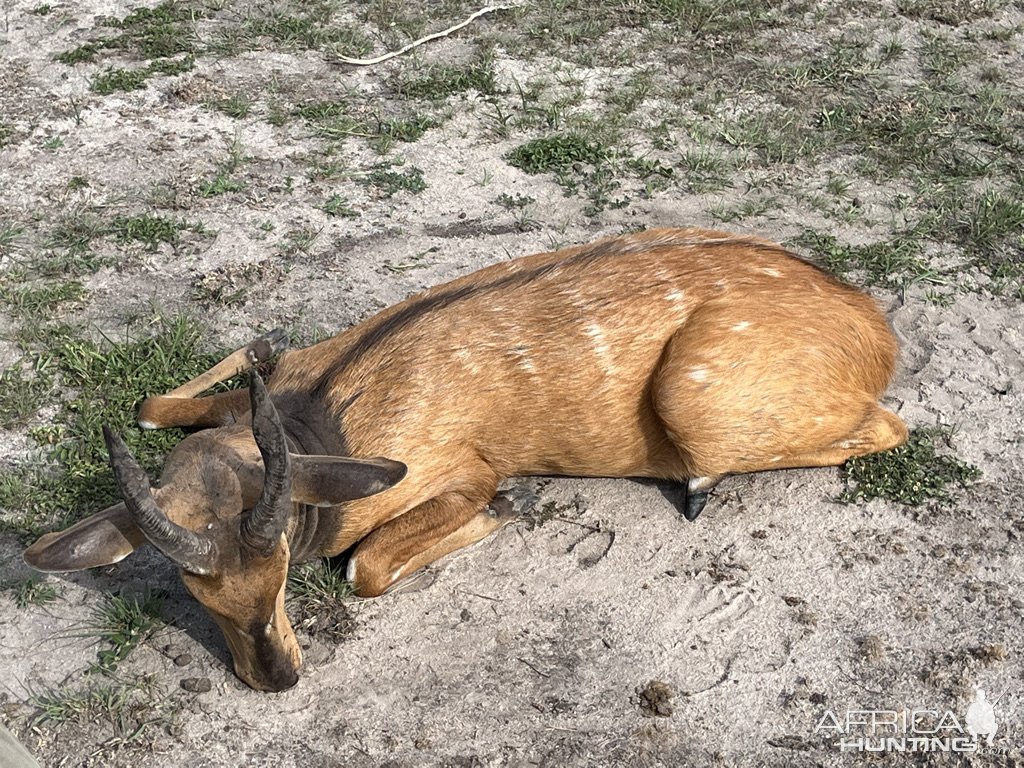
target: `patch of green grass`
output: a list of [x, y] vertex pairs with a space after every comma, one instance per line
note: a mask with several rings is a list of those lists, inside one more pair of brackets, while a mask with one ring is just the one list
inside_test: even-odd
[[52, 5], [48, 4], [41, 4], [27, 11], [32, 15], [44, 16], [50, 14], [53, 9]]
[[944, 282], [944, 277], [924, 258], [921, 240], [910, 236], [900, 236], [890, 240], [855, 246], [840, 243], [834, 236], [806, 228], [802, 233], [790, 242], [794, 245], [810, 250], [814, 259], [829, 271], [841, 275], [856, 271], [863, 272], [867, 283], [895, 287], [911, 282]]
[[493, 66], [493, 57], [488, 54], [465, 66], [433, 65], [417, 68], [413, 77], [399, 79], [395, 89], [402, 95], [413, 98], [421, 98], [439, 101], [472, 90], [482, 95], [494, 95], [497, 91], [497, 84]]
[[56, 601], [59, 595], [56, 585], [42, 580], [34, 576], [8, 587], [17, 607], [22, 609], [32, 605], [40, 606], [47, 605]]
[[100, 95], [108, 95], [118, 91], [129, 91], [143, 89], [150, 74], [147, 69], [120, 69], [108, 68], [105, 72], [97, 76], [91, 84], [91, 90]]
[[425, 116], [416, 116], [409, 118], [393, 118], [382, 120], [377, 120], [376, 125], [370, 130], [371, 140], [371, 146], [380, 154], [386, 154], [397, 141], [408, 143], [415, 142], [429, 129], [436, 126], [437, 122], [432, 118]]
[[104, 235], [106, 231], [106, 225], [91, 211], [85, 210], [70, 213], [58, 218], [50, 233], [47, 243], [48, 247], [65, 249], [72, 252], [84, 252], [89, 248], [93, 240]]
[[970, 253], [986, 255], [995, 253], [1001, 250], [1010, 250], [1020, 253], [1024, 245], [1024, 186], [1017, 190], [1005, 192], [990, 188], [977, 193], [968, 193], [958, 189], [953, 190], [943, 198], [933, 198], [933, 216], [924, 220], [919, 231], [933, 239], [952, 239]]
[[718, 191], [730, 186], [734, 166], [726, 154], [715, 151], [708, 147], [701, 146], [685, 150], [681, 155], [679, 164], [685, 175], [685, 182], [688, 189], [695, 193], [704, 193]]
[[104, 603], [94, 608], [92, 616], [84, 626], [75, 633], [81, 636], [97, 636], [101, 643], [110, 645], [98, 651], [98, 670], [108, 673], [116, 670], [118, 664], [127, 658], [131, 651], [147, 639], [162, 624], [161, 611], [164, 593], [147, 591], [142, 596], [110, 595]]
[[22, 317], [38, 317], [43, 313], [49, 313], [59, 304], [81, 300], [86, 294], [85, 286], [76, 281], [71, 280], [54, 283], [46, 283], [35, 285], [0, 285], [0, 301], [4, 302], [12, 312]]
[[10, 429], [22, 425], [32, 418], [46, 401], [52, 390], [52, 378], [46, 370], [27, 373], [21, 365], [16, 363], [0, 372], [0, 429]]
[[[323, 50], [356, 58], [371, 50], [372, 42], [359, 28], [341, 24], [331, 18], [337, 6], [327, 2], [310, 2], [299, 5], [300, 10], [290, 14], [286, 8], [275, 8], [265, 15], [252, 15], [243, 25], [243, 39], [236, 42], [252, 49], [258, 45], [257, 38], [266, 38], [284, 46], [302, 49]], [[263, 13], [263, 9], [256, 8], [255, 14]]]
[[349, 114], [350, 107], [346, 101], [338, 101], [325, 101], [309, 102], [296, 108], [293, 113], [302, 118], [313, 127], [317, 135], [329, 139], [341, 139], [359, 133], [367, 133], [362, 122]]
[[246, 188], [245, 182], [232, 178], [229, 172], [222, 171], [199, 186], [199, 191], [200, 196], [205, 197], [210, 197], [242, 191]]
[[575, 163], [586, 163], [594, 165], [608, 158], [610, 152], [607, 148], [576, 133], [563, 133], [532, 140], [515, 148], [506, 155], [506, 161], [511, 165], [529, 174], [554, 173], [568, 169]]
[[922, 42], [918, 51], [921, 63], [926, 75], [932, 78], [945, 78], [961, 70], [968, 64], [977, 61], [980, 55], [980, 51], [972, 45], [963, 43], [941, 33], [932, 33], [925, 29], [921, 29]]
[[292, 113], [297, 116], [309, 122], [317, 122], [329, 120], [347, 115], [351, 106], [345, 101], [339, 100], [326, 100], [320, 101], [307, 102], [294, 108]]
[[734, 222], [753, 217], [763, 216], [770, 212], [781, 208], [782, 204], [776, 196], [768, 195], [747, 196], [737, 203], [733, 204], [719, 203], [709, 207], [709, 212], [712, 217], [724, 223]]
[[139, 242], [144, 243], [150, 251], [156, 251], [158, 244], [162, 242], [175, 246], [179, 239], [179, 232], [188, 226], [182, 221], [173, 221], [167, 218], [144, 215], [133, 217], [119, 216], [114, 219], [109, 230], [120, 243]]
[[910, 18], [932, 20], [956, 27], [979, 18], [989, 17], [1007, 4], [1007, 0], [899, 0], [896, 4], [898, 12]]
[[414, 142], [421, 138], [425, 132], [437, 124], [435, 120], [426, 116], [414, 116], [406, 119], [394, 118], [379, 121], [375, 131], [376, 135], [392, 138], [396, 140], [408, 143]]
[[536, 202], [535, 198], [518, 194], [513, 197], [507, 193], [503, 193], [494, 200], [494, 203], [510, 211], [518, 209], [522, 209]]
[[195, 61], [193, 57], [189, 56], [178, 59], [159, 59], [150, 64], [146, 71], [148, 76], [152, 76], [157, 74], [167, 76], [173, 76], [182, 74], [193, 69]]
[[931, 502], [948, 505], [953, 499], [950, 486], [963, 488], [981, 476], [981, 472], [975, 467], [936, 450], [940, 443], [951, 449], [952, 430], [941, 428], [912, 429], [907, 443], [893, 450], [848, 460], [843, 466], [843, 475], [848, 487], [840, 494], [839, 500], [846, 502], [883, 498], [909, 506], [919, 506]]
[[146, 68], [124, 69], [109, 68], [95, 78], [91, 85], [91, 90], [99, 95], [108, 95], [120, 91], [126, 91], [139, 90], [145, 87], [148, 80], [155, 75], [175, 76], [190, 70], [194, 67], [194, 59], [190, 57], [182, 59], [157, 59]]
[[209, 103], [209, 106], [235, 119], [243, 119], [249, 115], [252, 107], [252, 101], [247, 96], [240, 94], [235, 94], [226, 98], [215, 101]]
[[288, 259], [300, 253], [309, 255], [310, 249], [322, 231], [311, 227], [290, 229], [276, 245], [278, 254], [283, 258]]
[[850, 39], [844, 36], [830, 41], [824, 51], [808, 57], [799, 59], [787, 66], [781, 73], [784, 79], [794, 87], [800, 89], [811, 87], [824, 88], [848, 88], [850, 84], [863, 81], [877, 69], [878, 64], [868, 56], [868, 43], [860, 40]]
[[10, 143], [10, 139], [14, 134], [14, 128], [10, 125], [0, 120], [0, 148], [2, 148]]
[[103, 764], [113, 764], [113, 755], [124, 755], [128, 745], [138, 745], [172, 726], [178, 705], [174, 699], [163, 694], [157, 684], [156, 676], [144, 676], [128, 679], [108, 675], [98, 680], [94, 677], [77, 686], [70, 685], [30, 691], [28, 702], [37, 711], [29, 721], [34, 728], [49, 723], [49, 730], [56, 729], [56, 739], [60, 739], [60, 726], [66, 723], [88, 724], [92, 730], [98, 725], [108, 733], [93, 736], [103, 744], [97, 749], [90, 749], [90, 759], [100, 759]]
[[297, 566], [289, 571], [287, 586], [291, 613], [295, 614], [292, 623], [297, 631], [304, 631], [313, 637], [319, 635], [330, 641], [337, 641], [351, 634], [355, 627], [355, 621], [346, 601], [352, 594], [352, 584], [346, 580], [343, 566], [327, 558]]
[[336, 194], [330, 197], [322, 206], [322, 210], [329, 215], [334, 217], [351, 218], [355, 218], [359, 216], [358, 212], [350, 207], [348, 199], [342, 195]]
[[305, 603], [344, 600], [353, 594], [352, 584], [346, 579], [344, 570], [329, 559], [322, 559], [300, 565], [289, 570], [288, 579], [288, 591], [291, 598]]
[[151, 8], [139, 7], [121, 20], [106, 20], [107, 25], [122, 30], [122, 34], [113, 41], [119, 49], [133, 52], [146, 59], [168, 58], [182, 53], [192, 53], [195, 49], [193, 25], [206, 14], [203, 9], [186, 3], [170, 0]]
[[427, 185], [424, 179], [422, 170], [417, 167], [412, 166], [401, 172], [391, 170], [392, 165], [388, 163], [382, 163], [372, 168], [362, 180], [364, 184], [376, 190], [381, 197], [389, 198], [402, 191], [412, 194], [417, 194], [425, 190]]
[[760, 110], [726, 119], [722, 123], [718, 138], [730, 146], [753, 154], [765, 165], [788, 165], [814, 161], [830, 144], [830, 137], [820, 131], [810, 130], [806, 123], [804, 110], [792, 108]]
[[55, 60], [61, 63], [71, 66], [78, 63], [95, 61], [99, 54], [106, 46], [103, 42], [90, 42], [56, 55]]
[[142, 431], [134, 424], [138, 406], [147, 395], [164, 393], [201, 373], [224, 356], [207, 354], [203, 344], [204, 328], [191, 318], [152, 319], [148, 334], [128, 335], [119, 341], [105, 339], [98, 342], [81, 338], [77, 329], [42, 326], [37, 365], [53, 373], [66, 395], [50, 422], [29, 432], [41, 450], [40, 458], [0, 475], [0, 528], [11, 530], [28, 539], [57, 524], [66, 524], [115, 502], [120, 497], [108, 464], [101, 428], [106, 423], [121, 434], [143, 467], [152, 474], [158, 470], [166, 453], [185, 436], [180, 430]]
[[24, 232], [24, 228], [20, 225], [10, 222], [4, 221], [0, 221], [0, 255], [9, 253], [20, 239]]
[[972, 265], [996, 281], [991, 287], [995, 290], [1024, 291], [1024, 227], [1024, 186], [1001, 191], [990, 187], [980, 190], [972, 189], [959, 185], [944, 185], [922, 196], [923, 214], [910, 230], [912, 236], [929, 239], [941, 243], [951, 243], [960, 247]]
[[[56, 56], [56, 60], [67, 65], [95, 61], [103, 51], [115, 51], [142, 59], [151, 60], [154, 64], [181, 54], [194, 54], [197, 50], [193, 24], [204, 16], [204, 10], [171, 0], [151, 8], [139, 8], [122, 19], [105, 18], [99, 19], [102, 26], [122, 31], [116, 36], [93, 40]], [[123, 88], [116, 90], [131, 90]]]

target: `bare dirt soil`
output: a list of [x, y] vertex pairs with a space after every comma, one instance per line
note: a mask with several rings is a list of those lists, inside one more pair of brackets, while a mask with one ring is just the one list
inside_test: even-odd
[[[418, 290], [503, 259], [653, 226], [713, 226], [770, 237], [818, 258], [807, 230], [835, 237], [838, 249], [879, 244], [881, 254], [913, 253], [896, 266], [854, 261], [844, 266], [880, 300], [902, 345], [901, 365], [886, 402], [912, 427], [953, 427], [945, 452], [980, 469], [980, 478], [942, 502], [913, 507], [883, 499], [839, 504], [845, 482], [838, 468], [776, 472], [725, 480], [695, 525], [681, 519], [666, 487], [626, 480], [522, 479], [510, 484], [523, 520], [444, 562], [422, 590], [337, 605], [299, 630], [306, 665], [296, 688], [273, 696], [250, 690], [233, 675], [223, 639], [166, 561], [147, 547], [116, 566], [43, 580], [57, 591], [50, 602], [17, 599], [31, 574], [19, 554], [31, 536], [17, 528], [21, 508], [9, 503], [0, 542], [0, 696], [4, 720], [45, 766], [622, 766], [1021, 765], [1024, 730], [1024, 517], [1024, 304], [1011, 267], [1021, 259], [1021, 239], [993, 217], [1014, 214], [1024, 122], [1020, 108], [1022, 10], [1019, 3], [595, 3], [525, 3], [384, 64], [359, 68], [337, 62], [337, 55], [377, 54], [458, 22], [477, 8], [466, 4], [183, 3], [158, 5], [172, 22], [130, 16], [137, 3], [1, 0], [0, 13], [0, 265], [4, 270], [0, 363], [28, 368], [48, 342], [25, 342], [26, 331], [59, 319], [84, 339], [121, 341], [181, 312], [203, 325], [210, 347], [232, 348], [281, 325], [301, 344], [347, 326]], [[979, 685], [997, 703], [994, 746], [966, 754], [842, 752], [829, 713], [842, 722], [850, 711], [926, 711], [921, 730], [963, 719]], [[158, 625], [109, 676], [94, 671], [101, 643], [89, 626], [110, 594], [139, 594], [165, 589]], [[37, 438], [69, 395], [54, 389], [25, 421], [1, 432], [0, 461], [8, 474], [42, 459]], [[1003, 89], [988, 131], [976, 146], [954, 131], [988, 87]], [[977, 160], [980, 170], [947, 183], [920, 149], [949, 133], [948, 163]], [[511, 153], [534, 138], [571, 134], [585, 138], [520, 160]], [[839, 135], [844, 97], [870, 91], [871, 105]], [[67, 290], [33, 316], [19, 285]], [[67, 63], [54, 57], [118, 35], [121, 41]], [[896, 133], [924, 115], [933, 120], [915, 137]], [[997, 237], [984, 262], [970, 249]], [[128, 91], [121, 70], [147, 74]]]

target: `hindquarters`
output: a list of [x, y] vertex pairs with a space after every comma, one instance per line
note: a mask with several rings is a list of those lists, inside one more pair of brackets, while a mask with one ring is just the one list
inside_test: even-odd
[[670, 439], [678, 449], [690, 477], [715, 477], [725, 474], [787, 467], [837, 465], [851, 457], [893, 448], [906, 440], [906, 428], [898, 417], [878, 406], [878, 400], [892, 375], [897, 353], [895, 341], [882, 315], [868, 297], [831, 281], [827, 287], [835, 294], [823, 298], [820, 291], [805, 294], [724, 296], [698, 308], [668, 343], [654, 381], [653, 405]]

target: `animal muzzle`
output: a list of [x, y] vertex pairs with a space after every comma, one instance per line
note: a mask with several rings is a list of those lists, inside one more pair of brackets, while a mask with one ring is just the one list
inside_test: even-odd
[[301, 666], [301, 652], [291, 627], [285, 618], [282, 626], [276, 621], [263, 625], [252, 626], [244, 630], [215, 616], [222, 630], [233, 659], [235, 672], [241, 680], [254, 689], [269, 692], [279, 692], [289, 689], [297, 683]]

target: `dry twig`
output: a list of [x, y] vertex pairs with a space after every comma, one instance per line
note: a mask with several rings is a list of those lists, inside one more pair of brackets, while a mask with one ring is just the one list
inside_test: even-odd
[[397, 51], [392, 51], [377, 57], [369, 59], [357, 59], [339, 56], [338, 60], [343, 63], [359, 66], [367, 66], [377, 64], [399, 56], [427, 42], [447, 36], [461, 29], [483, 15], [501, 10], [506, 10], [517, 7], [513, 5], [499, 5], [497, 6], [487, 6], [477, 11], [463, 21], [445, 30], [427, 35], [412, 42]]

